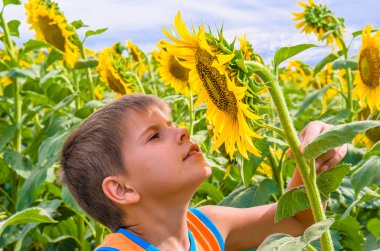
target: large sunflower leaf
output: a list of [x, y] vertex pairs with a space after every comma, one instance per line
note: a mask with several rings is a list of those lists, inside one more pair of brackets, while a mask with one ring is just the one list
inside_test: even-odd
[[317, 177], [317, 183], [321, 196], [323, 200], [327, 200], [329, 196], [330, 193], [335, 191], [339, 186], [342, 182], [343, 179], [350, 169], [350, 165], [346, 163], [342, 163], [337, 166], [327, 171], [322, 173], [318, 176]]
[[285, 60], [294, 56], [308, 49], [313, 47], [317, 47], [316, 45], [312, 44], [299, 44], [299, 45], [288, 47], [283, 47], [276, 51], [273, 61], [274, 67], [277, 68], [281, 62], [285, 61]]
[[357, 62], [353, 60], [338, 60], [340, 61], [335, 61], [332, 66], [332, 67], [334, 70], [347, 69], [353, 69], [357, 68]]
[[333, 148], [337, 147], [346, 143], [350, 143], [357, 134], [364, 132], [369, 129], [375, 127], [380, 126], [380, 121], [366, 120], [368, 121], [362, 121], [339, 125], [325, 131], [317, 137], [309, 144], [304, 148], [303, 154], [306, 159], [314, 159]]
[[366, 186], [372, 183], [374, 179], [379, 178], [380, 178], [379, 168], [380, 166], [380, 157], [376, 156], [371, 156], [370, 158], [366, 160], [363, 164], [361, 164], [360, 168], [354, 172], [351, 176], [351, 182], [356, 194], [357, 194]]
[[278, 202], [275, 218], [275, 222], [277, 222], [285, 218], [292, 216], [298, 212], [306, 209], [310, 207], [306, 192], [303, 187], [299, 187], [291, 189], [281, 196], [280, 200]]
[[303, 236], [299, 237], [294, 237], [287, 234], [282, 233], [278, 233], [268, 236], [258, 248], [257, 251], [270, 250], [284, 251], [303, 250], [311, 241], [315, 240], [320, 239], [323, 233], [328, 230], [328, 228], [332, 225], [333, 221], [332, 219], [326, 219], [328, 220], [321, 221], [313, 225], [306, 229]]
[[32, 208], [29, 208], [15, 214], [5, 220], [0, 222], [0, 236], [4, 230], [7, 226], [18, 224], [31, 223], [33, 222], [38, 223], [53, 223], [57, 222], [53, 219], [48, 211], [44, 209], [36, 207]]

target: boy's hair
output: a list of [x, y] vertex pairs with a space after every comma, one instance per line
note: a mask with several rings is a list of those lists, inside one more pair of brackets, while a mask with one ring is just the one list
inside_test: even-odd
[[66, 140], [63, 147], [60, 161], [62, 169], [61, 175], [62, 183], [66, 184], [77, 202], [89, 215], [115, 232], [122, 225], [122, 214], [114, 204], [105, 195], [102, 189], [102, 182], [106, 177], [125, 173], [124, 168], [121, 148], [125, 133], [124, 122], [128, 118], [128, 114], [130, 110], [137, 111], [146, 110], [151, 107], [156, 107], [164, 111], [168, 111], [168, 106], [160, 99], [150, 95], [131, 94], [122, 97], [103, 107], [94, 113], [79, 125], [76, 129]]

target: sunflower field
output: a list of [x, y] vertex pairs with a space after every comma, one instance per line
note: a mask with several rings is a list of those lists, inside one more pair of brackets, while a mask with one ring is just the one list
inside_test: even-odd
[[[107, 29], [90, 30], [81, 20], [67, 20], [58, 4], [49, 0], [29, 0], [23, 4], [18, 0], [3, 0], [0, 18], [0, 250], [93, 250], [110, 230], [90, 218], [75, 202], [65, 186], [61, 186], [59, 157], [64, 140], [79, 123], [99, 108], [124, 95], [135, 93], [153, 94], [165, 100], [172, 107], [172, 120], [179, 126], [187, 128], [193, 140], [198, 143], [213, 168], [212, 176], [201, 186], [191, 202], [192, 207], [210, 204], [238, 207], [247, 207], [278, 202], [276, 222], [310, 207], [316, 223], [305, 232], [304, 236], [295, 238], [284, 234], [276, 234], [268, 237], [257, 250], [274, 250], [281, 245], [286, 250], [380, 250], [380, 31], [369, 25], [350, 35], [345, 33], [344, 19], [336, 16], [328, 7], [314, 2], [300, 3], [302, 11], [293, 13], [295, 27], [302, 33], [314, 35], [331, 50], [320, 62], [312, 66], [291, 57], [306, 50], [313, 50], [314, 44], [301, 44], [280, 48], [269, 63], [264, 61], [243, 34], [232, 41], [227, 41], [221, 28], [214, 33], [207, 29], [207, 24], [196, 27], [187, 26], [182, 19], [180, 11], [173, 19], [173, 30], [163, 26], [163, 40], [157, 42], [155, 51], [145, 52], [130, 40], [115, 43], [112, 47], [97, 52], [86, 47], [86, 39], [102, 33]], [[348, 144], [348, 153], [339, 165], [315, 176], [315, 159], [322, 154], [342, 144]], [[4, 14], [10, 4], [25, 9], [28, 26], [35, 32], [35, 38], [21, 44], [16, 43], [19, 38], [19, 20], [4, 20]], [[298, 134], [312, 120], [319, 120], [335, 126], [321, 134], [301, 152]], [[297, 165], [305, 185], [285, 191]], [[357, 55], [349, 56], [353, 39], [362, 39], [361, 48]], [[78, 29], [86, 29], [84, 37], [78, 36]], [[326, 210], [323, 209], [322, 200], [329, 200]], [[349, 44], [343, 37], [350, 37]], [[292, 159], [287, 153], [292, 150]]]

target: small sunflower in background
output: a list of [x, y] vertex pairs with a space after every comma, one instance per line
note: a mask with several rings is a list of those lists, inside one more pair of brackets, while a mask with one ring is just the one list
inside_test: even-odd
[[129, 40], [126, 42], [126, 46], [130, 55], [132, 60], [131, 64], [131, 68], [134, 70], [136, 69], [137, 74], [140, 79], [142, 77], [144, 73], [148, 71], [148, 67], [146, 66], [144, 58], [144, 54], [136, 45], [131, 42], [131, 40]]
[[[189, 69], [183, 67], [174, 55], [167, 49], [168, 43], [164, 40], [158, 44], [159, 48], [160, 48], [157, 56], [158, 66], [158, 71], [161, 77], [165, 84], [170, 84], [177, 92], [187, 96], [190, 94], [189, 75]], [[191, 92], [196, 93], [196, 89]]]
[[380, 42], [380, 29], [372, 36], [371, 35], [372, 26], [367, 25], [362, 33], [362, 45], [359, 53], [358, 64], [358, 70], [355, 76], [354, 83], [355, 87], [354, 90], [354, 95], [360, 98], [361, 102], [369, 107], [371, 111], [377, 109], [375, 110], [380, 110]]
[[297, 86], [301, 87], [302, 89], [306, 89], [309, 87], [311, 79], [313, 78], [313, 71], [310, 66], [298, 60], [290, 60], [284, 71], [279, 74], [279, 78], [284, 81], [290, 81]]
[[254, 52], [252, 44], [247, 40], [246, 35], [245, 33], [244, 35], [237, 38], [238, 41], [240, 45], [240, 50], [243, 56], [243, 59], [246, 60], [251, 60], [263, 63], [263, 61], [260, 55]]
[[[248, 158], [248, 152], [260, 157], [260, 153], [254, 144], [253, 139], [262, 137], [250, 126], [250, 120], [257, 120], [261, 119], [250, 106], [247, 95], [249, 88], [239, 77], [239, 71], [230, 67], [235, 57], [233, 46], [225, 44], [222, 48], [218, 47], [225, 42], [219, 31], [219, 39], [215, 38], [211, 33], [206, 33], [203, 26], [191, 33], [182, 20], [179, 12], [175, 19], [174, 24], [178, 34], [178, 38], [170, 34], [163, 28], [165, 34], [173, 43], [167, 45], [167, 50], [175, 56], [180, 64], [189, 70], [189, 83], [192, 88], [199, 89], [199, 95], [195, 105], [205, 102], [207, 107], [206, 112], [206, 119], [212, 123], [213, 141], [214, 141], [213, 150], [217, 149], [223, 145], [232, 160], [236, 147], [243, 157]], [[237, 67], [236, 60], [234, 66]], [[244, 75], [243, 71], [240, 72]]]
[[97, 68], [96, 66], [96, 71], [99, 73], [101, 81], [108, 84], [109, 87], [120, 96], [126, 94], [134, 93], [130, 83], [126, 80], [128, 79], [124, 72], [125, 72], [125, 64], [123, 59], [119, 53], [115, 50], [115, 46], [111, 48], [107, 48], [100, 52], [99, 53], [99, 62]]
[[320, 41], [326, 40], [326, 46], [331, 45], [334, 51], [335, 45], [341, 50], [343, 49], [343, 44], [342, 42], [344, 30], [344, 19], [335, 17], [334, 15], [327, 7], [320, 4], [319, 5], [315, 4], [313, 0], [308, 0], [308, 4], [302, 2], [298, 2], [305, 11], [298, 13], [292, 13], [294, 16], [293, 21], [301, 21], [294, 26], [298, 29], [302, 29], [301, 31], [307, 34], [314, 33], [317, 37], [319, 42]]
[[47, 42], [63, 53], [63, 57], [68, 66], [73, 67], [75, 63], [79, 58], [80, 52], [78, 46], [73, 42], [77, 39], [77, 34], [74, 28], [67, 21], [64, 15], [60, 11], [56, 3], [52, 3], [48, 0], [44, 1], [40, 0], [29, 0], [25, 5], [27, 18], [27, 22], [32, 25], [29, 28], [35, 30], [36, 39]]

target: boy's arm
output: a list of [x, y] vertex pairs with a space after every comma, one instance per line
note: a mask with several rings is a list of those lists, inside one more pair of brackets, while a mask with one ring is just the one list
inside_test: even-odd
[[[221, 233], [225, 240], [226, 250], [242, 250], [250, 248], [258, 247], [267, 236], [274, 233], [287, 233], [294, 236], [298, 236], [302, 234], [306, 228], [314, 223], [312, 213], [310, 209], [298, 213], [293, 217], [288, 218], [274, 224], [274, 219], [277, 207], [277, 203], [265, 205], [249, 208], [235, 208], [216, 206], [209, 206], [201, 207], [200, 210], [206, 214], [215, 224]], [[331, 150], [318, 158], [316, 161], [317, 172], [326, 171], [334, 166], [343, 159], [347, 149], [346, 145]], [[304, 147], [323, 131], [333, 126], [317, 121], [307, 125], [300, 135], [301, 149], [302, 152]], [[297, 169], [287, 189], [289, 190], [302, 184], [302, 180]], [[291, 151], [288, 155], [292, 156]]]

